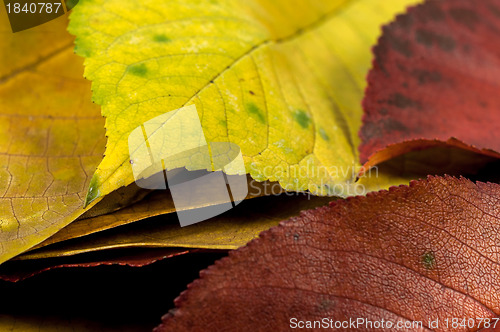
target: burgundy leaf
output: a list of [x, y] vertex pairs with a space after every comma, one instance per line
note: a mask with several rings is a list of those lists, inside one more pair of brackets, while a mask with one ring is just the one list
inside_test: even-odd
[[93, 267], [103, 265], [124, 265], [132, 267], [140, 267], [151, 264], [157, 261], [196, 251], [183, 248], [158, 248], [160, 249], [134, 250], [111, 250], [94, 253], [77, 255], [74, 257], [64, 258], [52, 258], [28, 260], [12, 260], [5, 263], [0, 266], [0, 280], [15, 282], [28, 278], [43, 272], [59, 268], [84, 267]]
[[409, 9], [407, 14], [401, 15], [392, 23], [383, 28], [383, 34], [374, 50], [375, 57], [373, 67], [368, 76], [368, 86], [363, 104], [365, 112], [362, 128], [360, 134], [362, 141], [360, 152], [362, 162], [369, 160], [366, 166], [371, 166], [399, 154], [439, 144], [436, 140], [500, 158], [500, 145], [500, 0], [444, 0], [430, 1]]
[[[192, 283], [175, 301], [177, 307], [165, 316], [156, 331], [286, 331], [299, 321], [305, 322], [326, 319], [330, 324], [362, 318], [374, 322], [389, 321], [393, 324], [409, 324], [413, 321], [423, 322], [421, 328], [408, 325], [406, 331], [426, 330], [451, 331], [477, 330], [484, 327], [486, 318], [493, 323], [500, 313], [500, 186], [496, 184], [474, 183], [463, 178], [442, 177], [430, 177], [426, 180], [412, 182], [409, 186], [394, 187], [389, 190], [335, 202], [329, 206], [307, 211], [265, 232], [258, 238], [201, 273], [201, 278]], [[445, 326], [445, 320], [455, 318], [475, 321], [473, 328]], [[370, 330], [368, 325], [357, 325], [357, 330]], [[433, 325], [437, 319], [440, 326]]]

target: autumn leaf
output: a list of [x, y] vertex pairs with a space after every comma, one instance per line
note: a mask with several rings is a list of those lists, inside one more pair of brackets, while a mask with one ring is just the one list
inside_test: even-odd
[[42, 26], [14, 34], [10, 30], [6, 15], [0, 15], [0, 48], [0, 110], [0, 263], [24, 251], [42, 241], [75, 219], [85, 211], [82, 207], [85, 194], [92, 173], [102, 157], [105, 139], [102, 120], [97, 106], [90, 102], [89, 83], [82, 78], [82, 60], [73, 53], [73, 39], [65, 30], [68, 21], [63, 16]]
[[[500, 186], [492, 183], [474, 183], [464, 178], [431, 177], [427, 180], [414, 181], [408, 186], [393, 187], [389, 190], [334, 202], [329, 206], [303, 212], [300, 217], [293, 218], [266, 232], [243, 248], [233, 252], [200, 274], [201, 278], [194, 282], [176, 300], [176, 308], [166, 315], [156, 331], [216, 331], [223, 330], [256, 331], [284, 330], [298, 321], [314, 321], [327, 317], [340, 322], [361, 317], [367, 320], [406, 324], [406, 330], [463, 331], [480, 329], [488, 318], [492, 323], [500, 314], [500, 293], [498, 244], [500, 240], [499, 204], [500, 198]], [[471, 319], [475, 322], [472, 328], [445, 328], [444, 320], [451, 317]], [[364, 325], [359, 325], [357, 330], [373, 330]], [[437, 327], [429, 323], [437, 319], [442, 323]], [[411, 324], [415, 321], [423, 323], [420, 327]]]
[[429, 1], [413, 8], [383, 29], [383, 34], [374, 50], [375, 56], [373, 67], [368, 76], [368, 86], [364, 101], [365, 116], [360, 134], [362, 141], [360, 148], [361, 160], [370, 166], [406, 152], [446, 144], [500, 158], [500, 141], [500, 100], [498, 92], [500, 64], [499, 30], [500, 26], [500, 1], [490, 0], [475, 2], [459, 0], [455, 1]]
[[[77, 255], [84, 253], [102, 251], [119, 248], [191, 248], [214, 249], [235, 249], [244, 245], [249, 241], [257, 237], [259, 233], [276, 225], [283, 220], [299, 214], [301, 210], [308, 209], [327, 204], [332, 198], [306, 195], [287, 195], [263, 197], [246, 200], [230, 211], [197, 224], [186, 227], [179, 227], [175, 214], [167, 214], [128, 225], [98, 232], [94, 234], [52, 244], [25, 253], [15, 258], [19, 260], [28, 260]], [[140, 211], [149, 205], [147, 200], [125, 210]], [[120, 219], [129, 215], [132, 221], [140, 217], [141, 213], [130, 216], [130, 211], [115, 215]], [[62, 236], [69, 234], [63, 231]], [[100, 223], [100, 216], [96, 221]], [[153, 205], [157, 204], [152, 200]]]
[[102, 252], [73, 256], [63, 259], [59, 258], [31, 260], [11, 260], [5, 263], [0, 266], [0, 279], [5, 281], [16, 282], [20, 281], [46, 271], [62, 268], [89, 267], [94, 267], [104, 265], [120, 265], [134, 267], [142, 267], [158, 261], [180, 255], [189, 253], [191, 251], [184, 248], [159, 248], [157, 249], [149, 249], [145, 251], [134, 250], [133, 252], [120, 250], [111, 250], [104, 253]]
[[[60, 18], [42, 26], [14, 34], [10, 31], [6, 17], [2, 17], [2, 30], [0, 42], [4, 50], [1, 54], [0, 73], [0, 106], [4, 114], [0, 116], [2, 133], [0, 143], [0, 261], [1, 263], [47, 240], [52, 243], [61, 239], [61, 234], [71, 234], [70, 237], [80, 236], [160, 214], [175, 211], [172, 202], [168, 197], [148, 208], [149, 203], [144, 203], [142, 211], [119, 210], [143, 198], [149, 191], [142, 191], [134, 184], [115, 191], [85, 209], [82, 208], [91, 175], [102, 158], [105, 139], [102, 119], [98, 107], [91, 102], [89, 82], [83, 78], [83, 60], [72, 53], [73, 39], [66, 31], [67, 19]], [[86, 221], [71, 222], [86, 217]], [[57, 235], [50, 239], [58, 231]]]
[[352, 184], [359, 167], [357, 147], [359, 142], [357, 132], [361, 124], [361, 101], [371, 57], [370, 48], [378, 36], [378, 27], [403, 10], [413, 0], [395, 1], [354, 0], [342, 1], [235, 1], [189, 3], [182, 1], [157, 2], [131, 1], [81, 1], [72, 13], [69, 30], [77, 36], [75, 52], [85, 57], [85, 76], [93, 82], [93, 100], [102, 107], [108, 138], [105, 156], [92, 179], [86, 202], [90, 202], [134, 181], [130, 163], [127, 138], [132, 131], [147, 120], [186, 105], [196, 104], [207, 141], [228, 141], [236, 144], [241, 148], [247, 172], [258, 181], [278, 181], [285, 189], [299, 191], [308, 190], [314, 194], [347, 196], [346, 192], [332, 191], [336, 184]]
[[[500, 100], [496, 95], [500, 1], [431, 0], [414, 8], [383, 29], [367, 84], [365, 78], [373, 58], [370, 51], [383, 25], [420, 0], [272, 0], [201, 0], [195, 1], [83, 0], [73, 9], [70, 30], [77, 38], [75, 50], [86, 62], [74, 55], [65, 17], [13, 35], [4, 16], [0, 17], [0, 279], [0, 331], [143, 331], [157, 325], [175, 293], [194, 278], [193, 274], [230, 251], [181, 294], [156, 331], [285, 330], [327, 318], [336, 330], [347, 330], [341, 322], [386, 322], [385, 331], [406, 323], [401, 330], [490, 331], [500, 316], [499, 212], [500, 185], [477, 180], [497, 181], [500, 155], [497, 136]], [[178, 108], [195, 105], [208, 142], [229, 141], [241, 147], [249, 182], [248, 198], [229, 211], [198, 224], [180, 228], [170, 191], [145, 191], [135, 184], [127, 139], [130, 133], [152, 118]], [[432, 174], [465, 175], [470, 178], [432, 177], [411, 184], [348, 199], [315, 196], [351, 196], [390, 187]], [[195, 188], [215, 205], [223, 202], [210, 189]], [[166, 138], [188, 136], [181, 128], [164, 133]], [[366, 85], [365, 114], [361, 135], [362, 97]], [[462, 319], [465, 325], [453, 326], [453, 318]], [[361, 323], [357, 330], [374, 330]], [[105, 130], [108, 140], [104, 158]]]
[[[110, 198], [122, 189], [118, 189], [97, 204], [78, 219], [62, 229], [52, 236], [36, 246], [31, 250], [55, 243], [95, 233], [141, 220], [161, 215], [173, 215], [177, 210], [172, 199], [170, 191], [157, 190], [152, 192], [147, 196], [137, 202], [126, 207], [119, 209], [113, 213], [99, 213], [102, 212], [109, 212], [110, 208], [109, 204]], [[279, 185], [267, 182], [260, 183], [248, 178], [248, 193], [245, 199], [249, 199], [269, 195], [277, 195], [283, 191]], [[212, 202], [214, 205], [226, 202], [225, 198], [212, 196]], [[192, 209], [200, 208], [201, 206], [192, 205]], [[99, 206], [104, 203], [106, 206]], [[128, 189], [127, 193], [132, 190]]]

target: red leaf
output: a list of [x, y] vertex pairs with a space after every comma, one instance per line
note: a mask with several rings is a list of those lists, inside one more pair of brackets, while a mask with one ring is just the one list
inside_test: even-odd
[[[393, 323], [415, 321], [421, 321], [424, 329], [460, 331], [468, 328], [445, 328], [445, 318], [471, 319], [475, 321], [473, 330], [480, 329], [479, 318], [497, 318], [500, 313], [500, 208], [500, 186], [496, 184], [473, 183], [466, 179], [431, 177], [426, 180], [380, 192], [333, 203], [329, 206], [307, 211], [265, 232], [258, 238], [201, 273], [201, 278], [192, 283], [175, 301], [177, 308], [163, 318], [163, 323], [155, 331], [274, 331], [289, 330], [292, 318], [302, 321], [320, 320], [326, 318], [338, 321], [361, 318], [379, 322], [383, 319]], [[368, 330], [367, 326], [359, 325], [358, 330]], [[439, 328], [431, 325], [438, 318]], [[414, 327], [405, 330], [420, 330]]]
[[[500, 0], [444, 0], [430, 1], [410, 9], [407, 14], [399, 16], [394, 22], [383, 28], [383, 34], [374, 50], [375, 57], [373, 67], [368, 76], [368, 86], [363, 103], [365, 113], [360, 134], [362, 141], [360, 152], [362, 162], [369, 160], [368, 167], [402, 153], [440, 143], [432, 140], [446, 142], [451, 138], [450, 144], [497, 157], [500, 155], [491, 151], [500, 151]], [[379, 151], [389, 145], [388, 151]], [[371, 155], [379, 150], [376, 156]]]
[[161, 248], [157, 249], [149, 249], [145, 251], [141, 250], [128, 251], [112, 250], [97, 253], [97, 255], [93, 253], [77, 255], [66, 259], [58, 258], [52, 258], [29, 260], [12, 260], [5, 263], [0, 266], [0, 280], [15, 282], [28, 278], [43, 272], [59, 268], [86, 267], [94, 267], [102, 265], [124, 265], [132, 267], [140, 267], [148, 265], [160, 260], [196, 251], [197, 250], [189, 250], [185, 248]]

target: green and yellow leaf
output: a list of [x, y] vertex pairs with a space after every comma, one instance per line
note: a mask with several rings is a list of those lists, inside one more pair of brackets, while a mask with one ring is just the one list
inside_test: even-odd
[[85, 58], [85, 76], [93, 82], [93, 100], [102, 106], [108, 138], [105, 156], [94, 175], [86, 199], [88, 203], [134, 181], [130, 161], [127, 138], [132, 131], [149, 119], [184, 106], [195, 104], [207, 141], [227, 141], [237, 144], [241, 148], [247, 172], [258, 181], [278, 181], [284, 189], [297, 191], [308, 190], [317, 195], [349, 196], [339, 185], [351, 186], [360, 167], [357, 150], [359, 140], [357, 133], [361, 123], [361, 101], [365, 85], [365, 77], [371, 64], [371, 48], [380, 33], [380, 27], [417, 0], [394, 0], [270, 1], [266, 0], [240, 1], [231, 0], [213, 1], [152, 1], [82, 0], [72, 13], [69, 31], [76, 35], [76, 52]]

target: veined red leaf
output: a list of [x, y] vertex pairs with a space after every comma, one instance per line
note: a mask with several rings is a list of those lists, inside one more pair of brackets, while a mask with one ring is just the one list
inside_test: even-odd
[[148, 265], [164, 259], [196, 251], [196, 250], [189, 250], [185, 248], [148, 248], [148, 250], [111, 250], [104, 252], [77, 255], [77, 257], [40, 259], [32, 261], [20, 261], [12, 260], [5, 263], [0, 266], [0, 280], [15, 282], [25, 279], [46, 271], [61, 268], [88, 267], [94, 267], [102, 265], [124, 265], [132, 267], [140, 267]]
[[368, 76], [368, 86], [363, 104], [365, 110], [364, 121], [360, 134], [362, 141], [360, 152], [362, 162], [369, 162], [364, 166], [371, 166], [399, 154], [445, 143], [500, 158], [500, 145], [500, 0], [471, 1], [467, 0], [446, 0], [441, 1], [430, 1], [412, 8], [383, 29], [383, 34], [374, 50], [375, 57], [373, 67]]
[[[176, 308], [165, 316], [156, 331], [278, 331], [287, 330], [297, 322], [317, 321], [325, 318], [340, 322], [360, 318], [371, 321], [408, 324], [400, 330], [413, 331], [429, 330], [442, 331], [474, 331], [486, 326], [485, 321], [496, 321], [500, 314], [500, 219], [500, 185], [488, 183], [474, 183], [463, 178], [431, 177], [426, 180], [412, 182], [409, 186], [394, 187], [388, 190], [333, 203], [329, 206], [303, 212], [300, 217], [292, 218], [269, 230], [243, 248], [236, 251], [201, 273], [201, 277], [176, 299]], [[454, 317], [475, 321], [472, 327], [446, 327], [445, 320]], [[370, 330], [369, 325], [356, 325], [357, 330]]]

